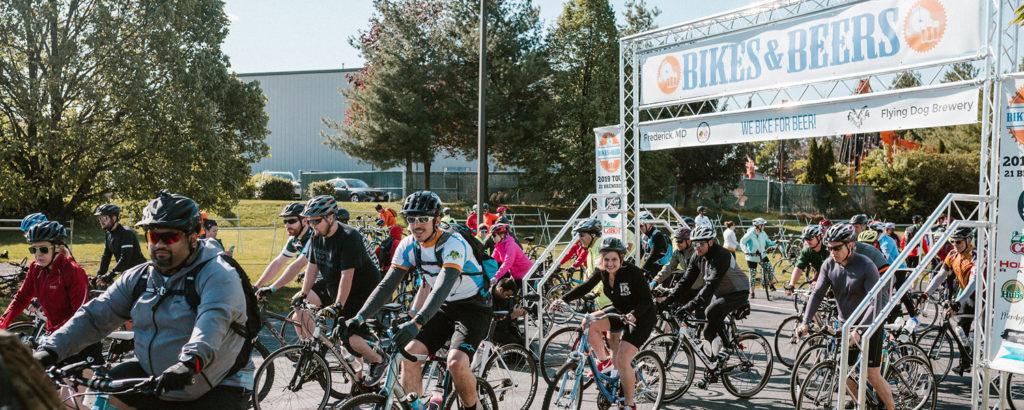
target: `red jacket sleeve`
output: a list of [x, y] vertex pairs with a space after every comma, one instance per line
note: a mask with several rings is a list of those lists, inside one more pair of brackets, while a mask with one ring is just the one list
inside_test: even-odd
[[35, 296], [35, 278], [37, 275], [35, 269], [31, 269], [22, 285], [0, 320], [0, 329], [6, 329], [24, 310]]
[[[578, 251], [581, 246], [579, 240], [573, 242], [573, 244], [569, 251], [564, 258], [560, 261], [559, 266], [563, 265], [571, 259], [578, 257]], [[575, 260], [574, 267], [575, 267], [579, 260]]]

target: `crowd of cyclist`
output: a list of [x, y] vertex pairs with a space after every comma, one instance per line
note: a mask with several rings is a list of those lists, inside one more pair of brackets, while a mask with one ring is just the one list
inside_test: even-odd
[[[469, 361], [489, 330], [493, 311], [508, 312], [508, 320], [496, 328], [495, 341], [526, 343], [515, 321], [529, 313], [515, 302], [534, 263], [525, 254], [504, 206], [491, 213], [483, 203], [484, 223], [477, 223], [476, 206], [462, 224], [434, 193], [420, 190], [405, 198], [400, 211], [377, 205], [376, 228], [384, 232], [384, 239], [372, 244], [330, 195], [287, 204], [280, 214], [289, 237], [281, 251], [252, 284], [215, 235], [215, 226], [188, 197], [163, 191], [147, 205], [136, 227], [145, 231], [149, 263], [133, 230], [121, 224], [119, 207], [109, 203], [94, 212], [107, 237], [98, 272], [91, 280], [71, 255], [64, 226], [37, 213], [25, 217], [21, 226], [33, 258], [26, 280], [0, 319], [0, 329], [8, 327], [36, 299], [45, 315], [47, 334], [34, 356], [46, 367], [88, 359], [102, 364], [101, 339], [130, 321], [135, 337], [135, 358], [112, 366], [112, 377], [161, 376], [155, 395], [123, 394], [111, 399], [120, 408], [244, 408], [252, 383], [243, 376], [251, 368], [252, 310], [245, 300], [269, 297], [299, 278], [301, 287], [291, 298], [300, 337], [309, 338], [316, 319], [331, 319], [353, 353], [371, 363], [361, 382], [373, 386], [385, 372], [386, 360], [366, 342], [365, 321], [375, 317], [407, 278], [415, 276], [416, 294], [404, 320], [396, 325], [393, 340], [411, 354], [429, 354], [449, 345], [446, 361], [462, 409], [477, 409], [479, 402]], [[634, 408], [632, 359], [652, 334], [660, 312], [691, 315], [708, 321], [702, 335], [719, 361], [734, 347], [724, 326], [726, 316], [748, 308], [758, 279], [774, 290], [776, 280], [767, 261], [775, 243], [765, 231], [767, 221], [757, 217], [738, 241], [733, 221], [722, 224], [722, 242], [705, 206], [667, 236], [649, 211], [639, 213], [641, 241], [636, 257], [628, 257], [634, 237], [606, 237], [600, 219], [587, 219], [575, 226], [573, 243], [560, 263], [581, 269], [583, 280], [559, 299], [549, 301], [552, 310], [590, 294], [598, 308], [587, 334], [602, 373], [619, 374], [625, 391], [622, 408]], [[895, 233], [895, 224], [869, 220], [863, 213], [839, 224], [827, 219], [801, 229], [802, 246], [785, 293], [791, 296], [802, 280], [814, 283], [799, 332], [805, 332], [823, 298], [833, 298], [844, 321], [920, 229], [923, 220], [917, 215], [902, 237]], [[948, 244], [935, 244], [929, 234], [899, 268], [913, 267], [931, 247], [940, 246], [941, 268], [926, 289], [929, 295], [950, 288], [949, 310], [963, 314], [973, 313], [974, 263], [973, 231], [959, 227]], [[868, 378], [888, 408], [893, 408], [892, 395], [878, 370], [881, 343], [871, 342]], [[423, 392], [420, 363], [402, 363], [402, 386], [406, 392]], [[904, 300], [909, 327], [919, 323], [914, 303]], [[422, 408], [426, 400], [413, 394], [406, 398], [411, 408]], [[960, 372], [970, 369], [969, 355], [961, 354]], [[107, 286], [90, 300], [89, 286]], [[622, 319], [601, 318], [607, 312], [622, 313]], [[861, 319], [864, 324], [874, 320], [873, 308]], [[896, 287], [907, 278], [898, 270]], [[969, 333], [970, 319], [959, 323]], [[398, 215], [408, 224], [398, 226]]]

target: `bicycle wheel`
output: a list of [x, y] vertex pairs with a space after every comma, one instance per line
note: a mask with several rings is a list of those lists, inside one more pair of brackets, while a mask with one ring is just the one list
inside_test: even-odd
[[[383, 395], [374, 393], [366, 393], [351, 398], [345, 401], [341, 404], [340, 409], [345, 410], [370, 410], [368, 409], [383, 410], [387, 400], [387, 397]], [[390, 410], [403, 410], [399, 400], [395, 399], [392, 403]]]
[[943, 382], [948, 375], [952, 367], [953, 363], [955, 357], [960, 357], [951, 335], [944, 327], [937, 327], [925, 331], [920, 337], [918, 343], [930, 341], [930, 343], [926, 344], [928, 357], [931, 362], [933, 373], [937, 382]]
[[665, 334], [657, 336], [649, 340], [640, 349], [655, 352], [664, 362], [666, 376], [665, 381], [665, 394], [664, 401], [669, 402], [673, 401], [684, 395], [693, 382], [696, 368], [694, 364], [694, 354], [689, 343], [680, 341], [676, 335]]
[[[499, 405], [493, 390], [487, 382], [487, 381], [481, 378], [477, 378], [477, 396], [478, 402], [477, 409], [486, 410], [497, 410]], [[446, 410], [456, 408], [455, 403], [459, 400], [456, 392], [452, 391], [452, 393], [448, 395], [443, 403], [442, 408]]]
[[580, 410], [582, 407], [582, 397], [585, 386], [582, 381], [586, 367], [575, 361], [571, 361], [563, 364], [553, 377], [546, 390], [543, 402], [544, 409], [571, 409]]
[[[270, 391], [271, 385], [271, 381], [274, 380], [274, 367], [272, 362], [265, 370], [264, 382], [260, 385], [256, 385], [254, 378], [253, 395], [251, 398], [254, 402], [259, 401], [264, 399]], [[253, 350], [258, 353], [259, 357], [254, 359], [254, 364], [258, 367], [264, 363], [270, 354], [269, 350], [258, 340], [256, 340], [253, 345]]]
[[545, 340], [542, 346], [539, 358], [538, 369], [544, 380], [549, 384], [555, 379], [555, 375], [560, 367], [564, 365], [568, 360], [568, 356], [576, 347], [583, 336], [583, 331], [581, 327], [576, 326], [560, 328], [551, 333]]
[[892, 391], [893, 397], [897, 408], [918, 410], [925, 409], [934, 409], [937, 401], [937, 382], [932, 376], [930, 365], [925, 359], [915, 356], [904, 356], [893, 363], [887, 370], [886, 379]]
[[32, 349], [36, 348], [32, 340], [35, 330], [34, 322], [30, 321], [24, 321], [11, 324], [6, 330], [11, 333], [18, 335], [24, 343]]
[[493, 390], [496, 397], [504, 409], [529, 409], [535, 397], [538, 383], [537, 365], [530, 352], [523, 346], [516, 344], [508, 344], [499, 348], [490, 358], [484, 368], [482, 378], [486, 380]]
[[[300, 345], [286, 346], [271, 353], [258, 369], [254, 377], [254, 386], [261, 386], [260, 390], [270, 388], [266, 395], [253, 403], [255, 409], [265, 408], [269, 409], [288, 408], [323, 408], [330, 397], [331, 373], [327, 364], [322, 357]], [[273, 369], [273, 380], [266, 377], [271, 374], [267, 369]]]
[[[568, 283], [562, 283], [552, 287], [546, 292], [545, 297], [547, 300], [551, 301], [562, 298], [573, 287]], [[549, 316], [556, 325], [564, 325], [574, 318], [571, 314], [564, 310], [557, 309], [552, 311]], [[568, 303], [572, 310], [580, 312], [586, 311], [586, 301], [582, 299], [578, 299]]]
[[1019, 376], [1015, 377], [1013, 373], [1005, 373], [1007, 378], [1006, 397], [1007, 397], [1008, 407], [1013, 410], [1020, 409], [1024, 409], [1024, 378]]
[[794, 315], [783, 320], [776, 331], [773, 339], [773, 343], [775, 355], [779, 362], [788, 368], [792, 368], [795, 359], [802, 341], [796, 334], [796, 330], [800, 325], [802, 321], [802, 316]]
[[392, 299], [392, 303], [397, 303], [401, 305], [407, 309], [411, 307], [413, 301], [415, 296], [413, 292], [407, 292], [403, 292], [399, 294]]
[[773, 358], [770, 344], [764, 337], [752, 332], [745, 332], [740, 334], [734, 342], [736, 352], [729, 356], [722, 371], [722, 381], [728, 391], [736, 397], [748, 398], [760, 392], [765, 386], [770, 378], [773, 367]]
[[806, 281], [795, 288], [796, 291], [793, 295], [794, 308], [797, 314], [802, 315], [807, 304], [809, 297], [809, 293], [811, 289], [811, 282], [806, 282]]
[[635, 370], [635, 379], [634, 400], [637, 409], [659, 409], [663, 402], [666, 388], [665, 384], [666, 378], [665, 369], [661, 360], [655, 352], [648, 350], [643, 350], [635, 355], [632, 364]]
[[836, 363], [832, 361], [826, 361], [817, 364], [813, 367], [799, 389], [802, 393], [797, 396], [796, 405], [796, 410], [813, 409], [831, 409], [835, 408], [839, 377]]
[[828, 346], [822, 344], [818, 344], [807, 349], [795, 360], [790, 377], [790, 388], [791, 398], [795, 404], [797, 400], [797, 395], [801, 385], [813, 367], [829, 358]]
[[299, 344], [300, 338], [292, 322], [294, 320], [295, 311], [291, 310], [286, 316], [286, 320], [282, 321], [280, 328], [280, 334], [284, 340], [282, 347], [289, 345]]

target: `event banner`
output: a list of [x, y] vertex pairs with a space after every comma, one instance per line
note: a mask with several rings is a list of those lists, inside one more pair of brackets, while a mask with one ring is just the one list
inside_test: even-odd
[[862, 2], [776, 23], [661, 50], [641, 58], [641, 104], [652, 104], [819, 81], [840, 77], [848, 78], [885, 68], [929, 63], [979, 54], [982, 50], [983, 2], [975, 0], [876, 0]]
[[978, 119], [978, 88], [971, 83], [962, 86], [913, 91], [899, 91], [853, 96], [822, 102], [807, 103], [778, 107], [712, 114], [639, 124], [641, 151], [668, 149], [683, 147], [739, 143], [863, 133], [975, 123]]
[[[617, 125], [597, 128], [594, 129], [596, 140], [596, 194], [617, 194], [625, 192], [623, 161], [624, 149], [622, 142], [622, 126]], [[622, 229], [623, 221], [622, 214], [602, 214], [603, 237], [613, 236], [622, 239]], [[618, 210], [623, 208], [620, 199], [602, 198], [597, 201], [599, 210]]]
[[994, 286], [993, 321], [989, 332], [991, 367], [995, 369], [1020, 373], [1024, 372], [1024, 233], [1024, 79], [1009, 79], [1002, 82], [1003, 101], [1008, 105], [1004, 107], [1003, 127], [999, 132], [999, 174], [996, 236], [992, 245], [995, 257], [992, 273]]

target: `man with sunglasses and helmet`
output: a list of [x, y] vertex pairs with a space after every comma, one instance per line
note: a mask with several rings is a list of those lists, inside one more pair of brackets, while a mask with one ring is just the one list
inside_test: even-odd
[[[135, 343], [135, 358], [112, 367], [109, 375], [114, 379], [160, 376], [155, 394], [130, 393], [112, 395], [110, 402], [117, 408], [202, 408], [243, 409], [246, 405], [241, 372], [235, 368], [246, 341], [241, 330], [247, 318], [240, 273], [225, 259], [220, 256], [220, 249], [211, 241], [199, 239], [201, 220], [198, 206], [190, 198], [164, 190], [144, 208], [142, 219], [135, 225], [145, 230], [151, 262], [133, 267], [123, 274], [102, 294], [79, 309], [70, 320], [41, 345], [35, 356], [46, 367], [79, 351], [86, 346], [101, 340], [128, 320], [132, 320]], [[200, 297], [194, 306], [190, 294]]]
[[810, 281], [815, 280], [823, 262], [829, 257], [829, 253], [822, 243], [822, 236], [825, 230], [818, 224], [806, 225], [801, 234], [804, 245], [799, 254], [791, 279], [785, 289], [786, 297], [792, 296], [796, 285], [797, 285], [802, 277], [804, 272], [813, 268], [814, 274]]
[[[733, 254], [714, 241], [716, 231], [710, 226], [700, 225], [689, 234], [696, 253], [688, 266], [685, 276], [659, 306], [659, 310], [669, 310], [668, 305], [685, 303], [680, 310], [695, 312], [702, 312], [709, 322], [702, 336], [711, 343], [712, 353], [716, 355], [716, 362], [720, 362], [725, 356], [724, 348], [731, 348], [724, 321], [729, 313], [749, 306], [749, 282], [746, 274], [736, 261]], [[691, 289], [694, 283], [702, 279], [704, 284], [694, 297]]]
[[[330, 319], [349, 318], [354, 316], [380, 280], [380, 273], [363, 242], [363, 236], [356, 228], [336, 221], [337, 202], [332, 196], [322, 195], [310, 199], [301, 214], [313, 231], [308, 250], [309, 264], [306, 271], [301, 290], [292, 297], [292, 305], [299, 308], [304, 301], [316, 306], [327, 306], [320, 314]], [[297, 330], [303, 338], [311, 336], [306, 329], [313, 329], [313, 319], [306, 309], [296, 309], [296, 317], [303, 326]]]
[[[119, 223], [120, 208], [114, 204], [105, 204], [98, 207], [94, 213], [101, 227], [105, 232], [106, 237], [104, 250], [96, 277], [97, 282], [106, 285], [112, 283], [115, 277], [130, 268], [147, 261], [142, 254], [137, 235], [131, 230]], [[116, 255], [117, 264], [107, 273], [111, 258]]]
[[[672, 235], [675, 245], [671, 256], [668, 263], [664, 265], [650, 285], [652, 288], [659, 285], [667, 287], [672, 287], [677, 281], [682, 279], [694, 254], [695, 253], [690, 236], [692, 231], [688, 226], [684, 225], [676, 230]], [[694, 283], [694, 288], [698, 289], [703, 286], [703, 281], [700, 280]]]
[[[947, 309], [947, 315], [967, 315], [958, 317], [958, 325], [963, 331], [964, 336], [970, 334], [975, 307], [974, 298], [976, 283], [975, 261], [977, 256], [977, 251], [973, 245], [974, 230], [967, 227], [959, 227], [950, 236], [949, 240], [953, 245], [954, 250], [947, 255], [939, 271], [929, 284], [925, 292], [931, 296], [943, 285], [952, 290], [944, 303]], [[961, 375], [971, 370], [973, 357], [965, 346], [960, 352], [960, 365], [952, 370]]]
[[[840, 320], [845, 321], [879, 281], [879, 273], [873, 262], [868, 258], [858, 253], [854, 245], [857, 234], [853, 225], [844, 223], [831, 226], [822, 237], [831, 256], [823, 263], [803, 316], [802, 324], [795, 330], [799, 336], [807, 334], [810, 322], [830, 289], [835, 298]], [[868, 380], [887, 409], [894, 409], [895, 405], [891, 389], [887, 381], [882, 377], [880, 369], [883, 331], [879, 330], [871, 337], [868, 355]], [[854, 363], [860, 351], [861, 332], [874, 321], [876, 314], [887, 303], [888, 289], [883, 289], [875, 305], [868, 308], [856, 329], [851, 332], [851, 345], [849, 362]], [[856, 398], [856, 384], [848, 379], [851, 395]]]
[[[417, 191], [406, 198], [400, 212], [408, 224], [411, 233], [399, 243], [389, 270], [357, 315], [343, 324], [342, 335], [349, 335], [350, 346], [373, 364], [382, 363], [383, 359], [371, 350], [357, 331], [367, 318], [373, 318], [390, 299], [403, 277], [418, 270], [422, 275], [422, 284], [413, 302], [410, 319], [398, 325], [394, 342], [413, 355], [423, 355], [435, 352], [450, 341], [446, 363], [463, 409], [480, 409], [476, 392], [476, 379], [470, 367], [470, 361], [477, 347], [487, 334], [492, 318], [492, 299], [489, 282], [469, 243], [459, 234], [442, 231], [440, 225], [442, 202], [436, 194], [430, 191]], [[401, 384], [405, 392], [422, 392], [421, 362], [403, 361], [401, 365]], [[415, 397], [407, 397], [412, 402], [420, 399]]]
[[[266, 268], [262, 275], [252, 286], [257, 289], [257, 296], [266, 297], [283, 287], [302, 271], [308, 263], [307, 246], [312, 235], [312, 231], [305, 220], [301, 215], [305, 208], [305, 204], [298, 202], [293, 202], [286, 205], [279, 216], [283, 218], [283, 222], [289, 237], [280, 253]], [[284, 273], [277, 281], [272, 283], [273, 279], [291, 258], [296, 258], [288, 267]]]

